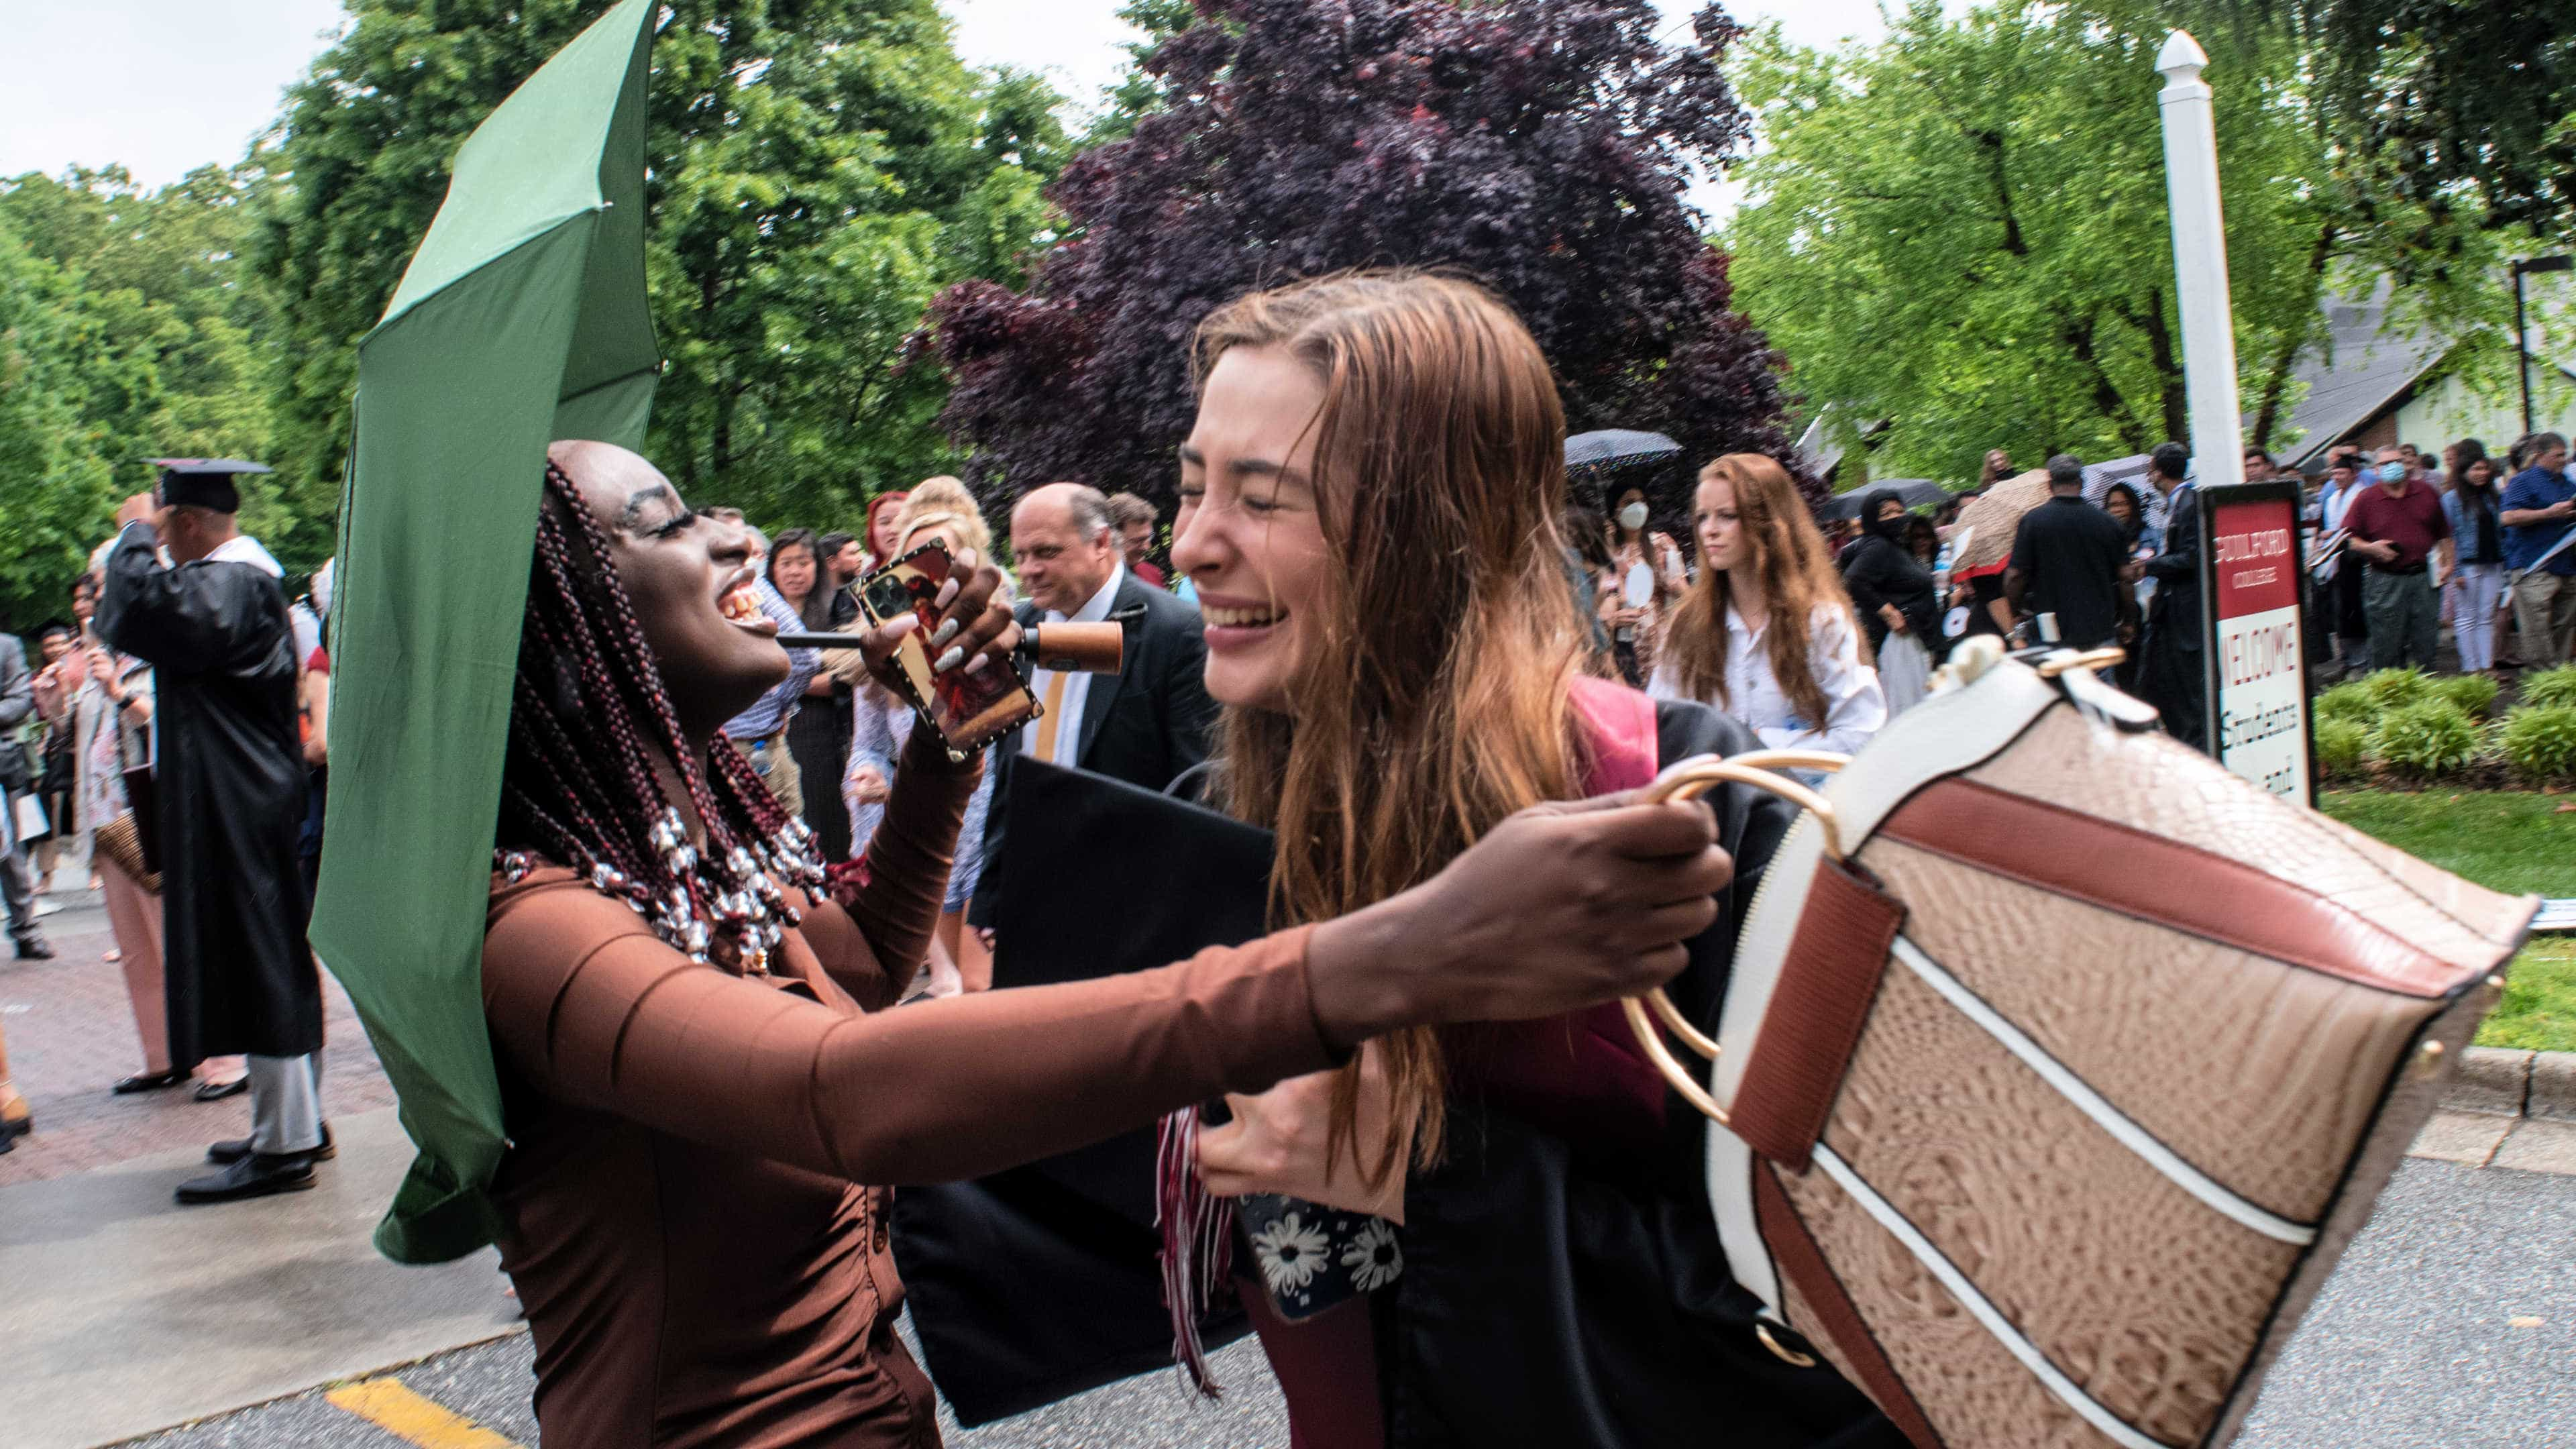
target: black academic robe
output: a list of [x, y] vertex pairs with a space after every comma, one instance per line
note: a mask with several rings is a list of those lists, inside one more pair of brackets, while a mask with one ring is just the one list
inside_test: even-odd
[[205, 561], [163, 568], [152, 527], [129, 524], [109, 556], [94, 626], [110, 645], [155, 667], [156, 795], [163, 874], [164, 956], [172, 1060], [181, 1064], [223, 1054], [302, 1056], [323, 1044], [319, 982], [304, 934], [305, 904], [297, 850], [309, 786], [298, 739], [295, 640], [279, 580], [250, 563]]
[[[1753, 1331], [1759, 1301], [1732, 1278], [1707, 1202], [1701, 1117], [1676, 1096], [1664, 1096], [1661, 1125], [1540, 1119], [1481, 1087], [1453, 1090], [1445, 1161], [1407, 1177], [1403, 1275], [1371, 1299], [1389, 1449], [1480, 1449], [1513, 1444], [1569, 1449], [1907, 1449], [1903, 1435], [1829, 1367], [1796, 1368], [1762, 1346]], [[1135, 1221], [1154, 1179], [1151, 1159], [1105, 1157], [1113, 1142], [971, 1183], [902, 1189], [892, 1241], [932, 1377], [969, 1425], [1024, 1411], [1128, 1374], [1169, 1369], [1169, 1332], [1151, 1252], [1159, 1240]], [[1267, 915], [1268, 833], [1086, 773], [1023, 765], [1020, 805], [1051, 829], [1028, 832], [1007, 865], [1006, 944], [996, 984], [1035, 984], [1160, 963], [1260, 935]], [[1732, 970], [1736, 931], [1794, 814], [1775, 796], [1731, 784], [1706, 795], [1737, 868], [1717, 923], [1690, 944], [1690, 964], [1670, 992], [1691, 1020], [1714, 1023]], [[1758, 747], [1744, 727], [1700, 704], [1667, 701], [1656, 706], [1658, 764]], [[1479, 1042], [1452, 1032], [1453, 1082], [1477, 1074]], [[1211, 1348], [1243, 1331], [1240, 1313], [1217, 1311], [1202, 1326]]]

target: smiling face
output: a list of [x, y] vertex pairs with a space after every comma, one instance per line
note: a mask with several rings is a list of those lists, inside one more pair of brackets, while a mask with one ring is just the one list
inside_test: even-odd
[[1747, 551], [1733, 483], [1725, 477], [1709, 477], [1699, 484], [1695, 497], [1694, 528], [1705, 569], [1732, 570], [1746, 561]]
[[1337, 572], [1312, 478], [1316, 420], [1324, 401], [1324, 384], [1281, 346], [1237, 346], [1226, 351], [1208, 373], [1193, 431], [1181, 451], [1180, 505], [1174, 524], [1173, 565], [1195, 582], [1206, 627], [1208, 693], [1220, 703], [1290, 713], [1301, 664], [1317, 640]]
[[610, 556], [684, 732], [695, 738], [709, 737], [787, 677], [790, 662], [775, 638], [778, 625], [759, 613], [746, 531], [690, 512], [670, 483], [646, 459], [603, 442], [555, 443], [549, 456], [569, 475], [609, 544]]
[[769, 560], [770, 580], [779, 593], [792, 604], [801, 604], [814, 587], [817, 571], [815, 560], [810, 546], [800, 542], [784, 546], [776, 550]]

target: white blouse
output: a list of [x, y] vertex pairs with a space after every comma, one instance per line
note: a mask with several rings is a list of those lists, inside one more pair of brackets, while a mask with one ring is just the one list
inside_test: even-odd
[[[1726, 698], [1695, 701], [1715, 707], [1750, 728], [1765, 748], [1821, 750], [1847, 754], [1857, 752], [1885, 723], [1889, 713], [1875, 672], [1862, 666], [1858, 636], [1847, 609], [1820, 603], [1810, 619], [1809, 667], [1827, 702], [1828, 716], [1822, 723], [1799, 717], [1775, 679], [1763, 641], [1769, 618], [1761, 629], [1750, 629], [1731, 605], [1727, 612], [1729, 643], [1725, 674]], [[1685, 699], [1668, 649], [1646, 691], [1656, 699]]]

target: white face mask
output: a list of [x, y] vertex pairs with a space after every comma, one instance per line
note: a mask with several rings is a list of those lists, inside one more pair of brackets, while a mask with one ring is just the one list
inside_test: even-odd
[[1641, 501], [1630, 503], [1620, 509], [1617, 518], [1622, 527], [1631, 531], [1642, 529], [1648, 521], [1649, 513], [1648, 505]]

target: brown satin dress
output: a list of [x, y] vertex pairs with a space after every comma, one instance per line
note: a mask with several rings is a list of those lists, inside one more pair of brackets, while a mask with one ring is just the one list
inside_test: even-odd
[[482, 980], [512, 1141], [495, 1184], [503, 1259], [528, 1314], [536, 1353], [536, 1407], [547, 1449], [778, 1449], [937, 1445], [932, 1388], [892, 1330], [903, 1296], [887, 1246], [885, 1186], [980, 1175], [1148, 1123], [1172, 1107], [1334, 1065], [1312, 1015], [1302, 928], [1147, 973], [886, 1009], [920, 965], [941, 900], [950, 846], [976, 776], [909, 753], [871, 852], [872, 881], [852, 905], [808, 904], [771, 977], [745, 978], [692, 962], [653, 935], [639, 915], [554, 868], [492, 893]]

